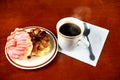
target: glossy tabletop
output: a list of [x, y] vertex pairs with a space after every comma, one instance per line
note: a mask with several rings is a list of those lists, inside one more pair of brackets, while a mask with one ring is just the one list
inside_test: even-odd
[[[0, 55], [0, 80], [119, 80], [120, 78], [120, 40], [119, 42], [120, 37], [119, 33], [120, 29], [120, 1], [118, 0], [0, 0]], [[5, 45], [7, 36], [16, 28], [24, 27], [34, 25], [41, 26], [46, 28], [50, 30], [56, 35], [56, 23], [62, 18], [67, 17], [70, 16], [76, 17], [80, 19], [89, 23], [109, 29], [110, 31], [104, 46], [97, 65], [98, 66], [94, 67], [82, 62], [67, 56], [59, 52], [53, 61], [45, 67], [34, 70], [23, 70], [15, 67], [11, 64], [8, 61], [5, 55], [4, 50]]]

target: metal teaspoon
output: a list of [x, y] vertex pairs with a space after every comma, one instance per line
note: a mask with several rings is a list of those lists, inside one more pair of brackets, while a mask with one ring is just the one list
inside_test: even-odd
[[86, 36], [87, 40], [88, 40], [89, 44], [88, 48], [90, 53], [90, 56], [89, 56], [91, 60], [95, 60], [95, 57], [92, 50], [91, 44], [89, 40], [88, 36], [90, 32], [90, 30], [89, 25], [88, 27], [86, 23], [83, 23], [85, 27], [85, 31], [84, 31], [83, 35]]

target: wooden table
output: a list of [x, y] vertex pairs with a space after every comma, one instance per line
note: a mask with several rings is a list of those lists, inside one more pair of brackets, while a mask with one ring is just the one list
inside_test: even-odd
[[[0, 0], [0, 55], [0, 80], [119, 80], [120, 78], [120, 49], [120, 40], [119, 42], [120, 37], [119, 33], [120, 29], [120, 1], [118, 0], [61, 0], [11, 0]], [[39, 69], [33, 70], [23, 70], [15, 67], [11, 64], [8, 61], [5, 55], [4, 50], [5, 45], [7, 36], [17, 27], [24, 27], [34, 25], [42, 26], [49, 29], [50, 30], [56, 35], [56, 24], [58, 20], [64, 17], [68, 17], [69, 16], [73, 16], [79, 18], [84, 21], [86, 21], [92, 24], [97, 25], [110, 30], [110, 32], [108, 36], [101, 55], [97, 65], [96, 67], [91, 66], [82, 62], [69, 57], [59, 52], [55, 58], [51, 63], [44, 67]]]

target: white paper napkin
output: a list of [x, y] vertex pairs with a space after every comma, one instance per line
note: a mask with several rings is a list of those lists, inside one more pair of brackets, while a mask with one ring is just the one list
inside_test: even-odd
[[96, 26], [91, 24], [87, 23], [87, 26], [89, 26], [91, 31], [90, 32], [89, 37], [88, 35], [93, 51], [93, 52], [95, 56], [95, 60], [94, 61], [90, 60], [89, 55], [90, 54], [88, 48], [82, 47], [80, 46], [76, 47], [73, 51], [66, 51], [62, 49], [63, 50], [59, 50], [60, 52], [71, 57], [86, 63], [92, 65], [92, 66], [96, 66], [102, 50], [106, 39], [109, 32], [109, 30]]

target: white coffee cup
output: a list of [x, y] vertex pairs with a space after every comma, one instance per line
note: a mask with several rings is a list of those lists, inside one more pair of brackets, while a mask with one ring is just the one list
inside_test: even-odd
[[[83, 22], [76, 18], [72, 17], [64, 17], [66, 18], [61, 18], [63, 19], [59, 20], [56, 26], [57, 31], [58, 43], [61, 49], [70, 51], [71, 50], [75, 49], [79, 44], [80, 41], [82, 40], [84, 31], [85, 30]], [[71, 31], [67, 31], [70, 29], [67, 27], [72, 27], [68, 25], [73, 24], [75, 25], [74, 29], [76, 26], [76, 30], [77, 30], [75, 34], [74, 35], [70, 35], [72, 34]], [[77, 34], [77, 32], [79, 32], [77, 28], [79, 28], [80, 32], [80, 33]], [[68, 26], [66, 26], [67, 23]], [[63, 28], [63, 32], [62, 30]], [[64, 28], [65, 27], [67, 28]], [[73, 31], [74, 33], [74, 30]]]

